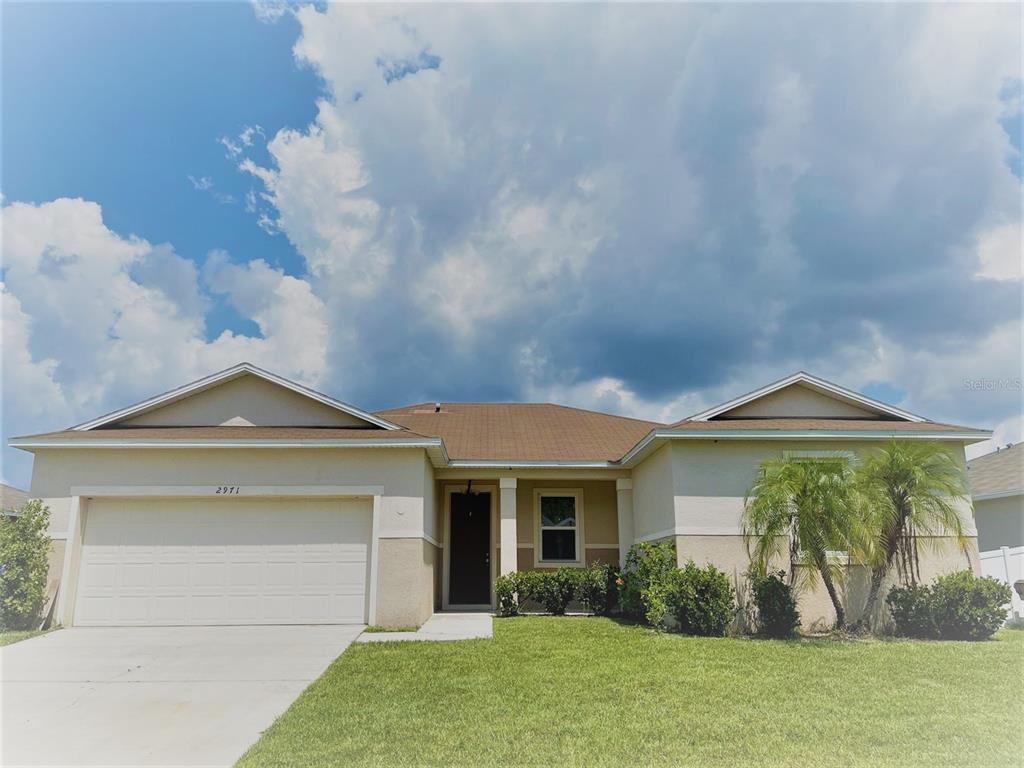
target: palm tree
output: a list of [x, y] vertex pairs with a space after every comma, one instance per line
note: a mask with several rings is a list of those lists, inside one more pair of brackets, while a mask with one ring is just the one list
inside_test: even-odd
[[914, 583], [920, 578], [919, 561], [920, 538], [953, 535], [966, 554], [966, 542], [961, 518], [954, 503], [968, 498], [964, 468], [937, 442], [893, 440], [886, 447], [869, 453], [860, 464], [856, 474], [857, 493], [874, 535], [870, 550], [872, 569], [868, 598], [860, 625], [873, 626], [883, 582], [894, 564], [903, 583]]
[[819, 574], [835, 608], [837, 628], [845, 626], [845, 610], [838, 591], [845, 577], [844, 564], [829, 554], [837, 550], [850, 551], [855, 534], [857, 519], [851, 497], [853, 471], [846, 454], [831, 454], [810, 459], [791, 457], [771, 459], [762, 462], [758, 476], [744, 498], [743, 531], [754, 568], [763, 571], [767, 570], [771, 561], [782, 554], [782, 550], [788, 543], [791, 586], [814, 585]]

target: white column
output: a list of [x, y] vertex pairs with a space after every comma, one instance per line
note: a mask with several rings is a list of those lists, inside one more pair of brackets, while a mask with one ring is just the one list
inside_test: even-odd
[[500, 574], [503, 575], [517, 570], [517, 505], [516, 498], [517, 478], [500, 478]]
[[616, 480], [617, 502], [618, 538], [619, 546], [619, 567], [624, 568], [628, 552], [634, 542], [633, 491], [633, 482], [631, 478], [620, 478]]
[[54, 614], [54, 623], [67, 627], [72, 625], [83, 537], [82, 505], [81, 496], [70, 496], [68, 524], [61, 578], [58, 589]]

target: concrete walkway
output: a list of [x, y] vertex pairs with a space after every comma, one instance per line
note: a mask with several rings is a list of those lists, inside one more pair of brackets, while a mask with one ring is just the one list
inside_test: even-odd
[[422, 640], [445, 641], [487, 638], [491, 638], [493, 634], [493, 615], [485, 613], [436, 613], [415, 632], [388, 632], [364, 633], [357, 638], [357, 642], [418, 641]]
[[279, 626], [116, 628], [69, 628], [0, 648], [0, 684], [3, 690], [0, 723], [0, 765], [71, 766], [231, 766], [312, 681], [316, 679], [364, 628], [360, 625], [346, 626]]

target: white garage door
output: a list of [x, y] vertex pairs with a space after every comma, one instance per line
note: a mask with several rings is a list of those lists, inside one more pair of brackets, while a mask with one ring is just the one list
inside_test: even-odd
[[77, 625], [180, 625], [364, 623], [366, 614], [367, 567], [371, 521], [371, 502], [360, 500], [255, 500], [251, 499], [155, 500], [108, 499], [88, 501], [74, 621]]

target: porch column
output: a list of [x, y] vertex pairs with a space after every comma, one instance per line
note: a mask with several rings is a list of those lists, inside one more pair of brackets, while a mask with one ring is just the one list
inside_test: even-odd
[[625, 567], [626, 557], [634, 541], [633, 494], [633, 484], [631, 478], [620, 478], [616, 480], [617, 502], [618, 538], [619, 546], [619, 568]]
[[517, 478], [510, 478], [504, 477], [499, 479], [500, 489], [500, 574], [504, 575], [517, 570], [517, 537], [516, 498]]

